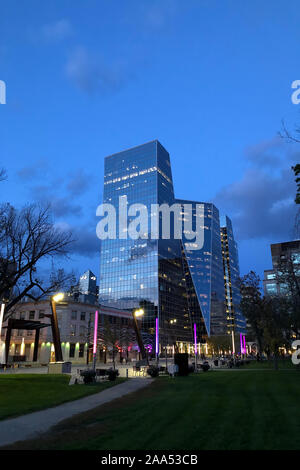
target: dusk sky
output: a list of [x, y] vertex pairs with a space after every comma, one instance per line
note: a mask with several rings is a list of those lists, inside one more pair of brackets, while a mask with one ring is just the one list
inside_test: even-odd
[[0, 166], [6, 167], [8, 178], [0, 187], [2, 203], [8, 201], [18, 207], [33, 201], [51, 202], [56, 223], [63, 227], [71, 227], [77, 240], [67, 268], [74, 266], [77, 274], [89, 268], [99, 276], [99, 241], [96, 237], [96, 207], [102, 200], [104, 156], [157, 138], [170, 154], [176, 198], [215, 202], [221, 214], [227, 214], [232, 220], [239, 248], [241, 274], [255, 269], [262, 277], [264, 269], [271, 268], [270, 243], [292, 240], [295, 236], [293, 230], [296, 208], [294, 202], [296, 188], [291, 166], [300, 161], [300, 144], [285, 143], [278, 135], [283, 118], [291, 131], [300, 120], [300, 106], [291, 102], [291, 83], [300, 78], [300, 0], [231, 1], [219, 0], [91, 0], [11, 1], [1, 3], [0, 26], [0, 79], [5, 81], [7, 89], [7, 105], [0, 105]]

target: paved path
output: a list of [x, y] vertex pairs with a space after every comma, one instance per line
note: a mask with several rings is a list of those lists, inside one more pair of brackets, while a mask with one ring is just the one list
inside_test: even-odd
[[135, 378], [102, 391], [102, 392], [77, 400], [65, 403], [59, 406], [9, 419], [0, 422], [0, 446], [6, 446], [21, 440], [25, 440], [38, 437], [38, 435], [47, 431], [53, 426], [62, 421], [75, 415], [89, 410], [109, 402], [115, 399], [145, 387], [151, 383], [154, 379]]

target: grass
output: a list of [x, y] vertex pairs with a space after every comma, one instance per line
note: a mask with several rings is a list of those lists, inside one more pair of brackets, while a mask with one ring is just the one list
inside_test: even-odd
[[[246, 364], [241, 368], [244, 369], [263, 369], [265, 370], [270, 369], [274, 370], [274, 361], [272, 360], [268, 360], [260, 361], [253, 360], [249, 363], [251, 364]], [[282, 359], [278, 360], [278, 368], [281, 369], [296, 369], [296, 365], [293, 364], [291, 359], [289, 358], [287, 359]]]
[[0, 375], [0, 419], [4, 419], [10, 417], [28, 413], [50, 407], [81, 398], [85, 396], [99, 392], [106, 388], [121, 382], [126, 379], [119, 379], [115, 382], [101, 382], [94, 385], [78, 385], [68, 386], [70, 377], [65, 375], [29, 374], [9, 374], [5, 375]]
[[299, 405], [300, 387], [300, 373], [296, 371], [227, 371], [211, 372], [172, 379], [160, 377], [146, 388], [105, 405], [74, 417], [61, 423], [41, 438], [23, 443], [12, 445], [9, 449], [53, 449], [130, 450], [152, 450], [257, 449], [300, 449], [300, 409]]

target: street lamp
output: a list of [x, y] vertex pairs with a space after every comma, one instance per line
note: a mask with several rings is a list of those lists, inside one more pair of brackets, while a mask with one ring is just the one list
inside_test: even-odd
[[62, 299], [63, 301], [64, 295], [63, 293], [59, 293], [53, 296], [53, 301], [56, 302], [56, 303], [61, 301]]
[[138, 308], [140, 309], [133, 309], [132, 313], [133, 319], [133, 324], [136, 335], [137, 340], [142, 358], [147, 360], [148, 363], [148, 359], [144, 345], [140, 331], [140, 330], [137, 319], [143, 316], [145, 312], [142, 308]]
[[144, 315], [144, 311], [141, 307], [141, 309], [135, 309], [133, 312], [133, 316], [136, 317], [140, 317]]
[[62, 362], [63, 360], [62, 350], [61, 347], [60, 334], [58, 326], [58, 322], [56, 308], [56, 303], [61, 301], [64, 297], [64, 293], [59, 293], [51, 297], [50, 303], [52, 311], [51, 322], [52, 333], [55, 353], [55, 361], [58, 362]]

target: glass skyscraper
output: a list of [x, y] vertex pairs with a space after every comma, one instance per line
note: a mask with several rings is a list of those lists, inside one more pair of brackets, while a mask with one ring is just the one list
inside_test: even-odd
[[[205, 338], [211, 334], [225, 334], [227, 325], [220, 226], [218, 209], [212, 203], [200, 203], [175, 199], [169, 154], [159, 142], [157, 140], [105, 157], [104, 187], [103, 203], [113, 205], [116, 209], [116, 239], [105, 239], [101, 241], [100, 279], [99, 286], [99, 302], [106, 306], [130, 310], [141, 307], [146, 311], [142, 321], [142, 330], [148, 346], [154, 350], [156, 333], [158, 329], [160, 349], [168, 345], [181, 351], [197, 342], [205, 342]], [[143, 204], [148, 210], [148, 227], [151, 227], [151, 205], [155, 204], [172, 206], [175, 202], [181, 209], [186, 204], [191, 204], [193, 220], [196, 216], [196, 204], [202, 204], [204, 209], [201, 224], [204, 231], [204, 244], [198, 249], [190, 249], [190, 245], [184, 233], [181, 239], [174, 238], [174, 214], [171, 223], [171, 236], [165, 239], [161, 234], [162, 215], [159, 211], [159, 239], [152, 239], [149, 234], [134, 240], [128, 236], [128, 226], [135, 218], [128, 215], [126, 227], [120, 217], [119, 207], [123, 200], [128, 209], [133, 204]]]
[[[156, 240], [140, 238], [136, 240], [118, 236], [117, 239], [107, 239], [101, 241], [99, 301], [103, 305], [115, 307], [122, 309], [131, 309], [142, 306], [145, 312], [142, 327], [144, 332], [149, 334], [148, 339], [149, 347], [154, 348], [156, 321], [159, 327], [159, 342], [161, 346], [170, 345], [177, 347], [180, 342], [188, 343], [192, 342], [192, 329], [189, 314], [182, 259], [181, 240], [165, 240], [160, 237]], [[148, 210], [150, 224], [151, 204], [174, 204], [174, 195], [171, 168], [169, 154], [157, 140], [113, 155], [105, 157], [104, 193], [103, 197], [104, 203], [109, 203], [118, 209], [120, 200], [126, 196], [128, 206], [135, 203], [144, 204]], [[120, 224], [117, 211], [116, 229], [119, 234]], [[133, 218], [128, 217], [128, 225]]]
[[239, 306], [241, 298], [238, 282], [240, 274], [239, 267], [239, 263], [237, 243], [235, 242], [231, 220], [226, 216], [222, 218], [221, 235], [224, 274], [224, 282], [226, 303], [227, 323], [227, 333], [239, 333], [246, 334], [246, 321], [240, 310]]
[[183, 242], [184, 252], [189, 271], [185, 275], [190, 275], [195, 293], [197, 302], [200, 308], [208, 336], [211, 334], [216, 335], [225, 333], [226, 325], [225, 299], [224, 292], [224, 276], [222, 262], [222, 255], [220, 235], [220, 231], [219, 210], [211, 203], [207, 203], [183, 200], [175, 200], [182, 205], [187, 204], [191, 204], [193, 208], [192, 213], [194, 219], [196, 216], [196, 204], [202, 204], [204, 207], [203, 217], [201, 227], [204, 231], [204, 240], [203, 247], [197, 250], [191, 250], [183, 232]]

